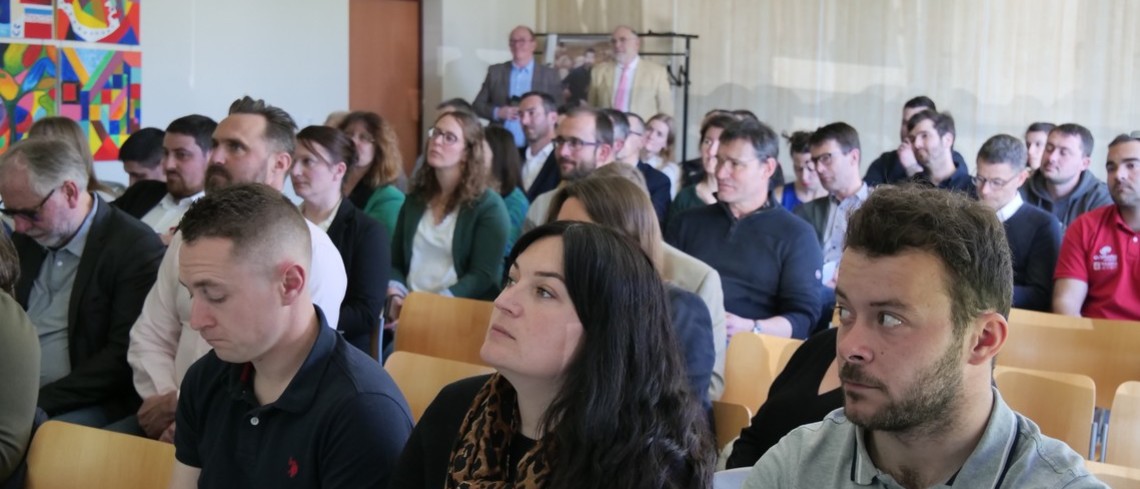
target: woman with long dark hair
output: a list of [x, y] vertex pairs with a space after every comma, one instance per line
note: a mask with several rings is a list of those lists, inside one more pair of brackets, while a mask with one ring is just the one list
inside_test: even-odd
[[489, 164], [490, 187], [498, 193], [504, 201], [510, 220], [510, 230], [504, 252], [504, 256], [508, 253], [520, 234], [529, 205], [527, 198], [520, 185], [521, 179], [521, 166], [518, 148], [514, 144], [513, 135], [506, 129], [497, 126], [485, 127], [485, 137], [490, 151], [485, 157]]
[[666, 289], [650, 259], [634, 242], [612, 230], [594, 224], [557, 222], [538, 227], [522, 236], [511, 252], [505, 288], [496, 300], [481, 356], [499, 372], [488, 377], [475, 377], [447, 386], [426, 410], [407, 445], [391, 488], [493, 488], [503, 487], [557, 489], [609, 487], [632, 488], [707, 488], [711, 482], [715, 454], [706, 420], [687, 387], [681, 358], [669, 320]]

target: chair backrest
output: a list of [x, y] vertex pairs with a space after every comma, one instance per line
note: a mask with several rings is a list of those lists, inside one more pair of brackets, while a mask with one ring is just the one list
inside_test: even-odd
[[89, 489], [147, 489], [168, 487], [175, 459], [173, 445], [152, 440], [58, 421], [48, 421], [39, 428], [33, 438], [28, 454], [28, 473], [26, 489], [66, 489], [82, 487]]
[[454, 382], [465, 378], [493, 373], [495, 369], [482, 365], [478, 365], [402, 351], [395, 351], [388, 359], [384, 367], [399, 387], [409, 405], [414, 423], [418, 421], [427, 407], [444, 387]]
[[718, 453], [724, 449], [727, 445], [739, 436], [742, 430], [750, 425], [752, 413], [748, 408], [742, 405], [720, 401], [713, 401], [712, 403], [717, 449]]
[[1088, 330], [1092, 328], [1092, 321], [1087, 318], [1077, 317], [1045, 312], [1014, 308], [1011, 308], [1009, 316], [1009, 323], [1022, 325], [1082, 329]]
[[995, 370], [995, 380], [1003, 398], [1014, 410], [1034, 421], [1045, 435], [1065, 442], [1076, 452], [1088, 458], [1090, 451], [1090, 443], [1095, 405], [1095, 385], [1092, 379], [1084, 375], [1042, 371], [999, 366]]
[[753, 467], [741, 467], [722, 471], [714, 472], [713, 489], [737, 489], [741, 488], [752, 468]]
[[1140, 469], [1140, 382], [1134, 381], [1122, 383], [1116, 390], [1109, 421], [1105, 462], [1111, 464]]
[[761, 334], [742, 332], [732, 336], [726, 352], [725, 373], [725, 388], [720, 401], [742, 405], [755, 412], [765, 400], [773, 379], [770, 355]]
[[794, 353], [805, 340], [779, 337], [770, 335], [760, 335], [768, 351], [773, 379], [780, 374]]
[[1116, 489], [1140, 489], [1140, 469], [1115, 465], [1106, 463], [1099, 463], [1090, 461], [1086, 461], [1086, 469], [1109, 487]]
[[405, 351], [481, 365], [485, 364], [479, 354], [490, 320], [494, 303], [469, 299], [447, 297], [431, 293], [412, 292], [405, 298], [400, 314], [395, 337], [395, 351]]

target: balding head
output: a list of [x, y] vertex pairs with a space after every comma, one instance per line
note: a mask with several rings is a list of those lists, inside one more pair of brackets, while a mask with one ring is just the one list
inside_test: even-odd
[[614, 51], [614, 56], [618, 63], [624, 65], [630, 62], [637, 57], [640, 47], [640, 40], [636, 32], [629, 26], [622, 25], [615, 28], [611, 36], [611, 41]]
[[512, 56], [512, 62], [517, 66], [524, 66], [528, 64], [532, 61], [536, 44], [533, 30], [526, 26], [520, 25], [513, 29], [509, 36], [509, 45]]

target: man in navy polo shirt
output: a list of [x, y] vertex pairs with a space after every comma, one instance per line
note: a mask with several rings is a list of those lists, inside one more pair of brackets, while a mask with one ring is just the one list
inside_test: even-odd
[[965, 162], [953, 159], [953, 145], [956, 139], [955, 123], [949, 113], [941, 113], [930, 110], [923, 110], [911, 117], [907, 123], [908, 132], [915, 158], [924, 170], [912, 176], [909, 180], [942, 189], [963, 192], [973, 196], [975, 190]]
[[409, 409], [397, 386], [376, 362], [344, 341], [327, 323], [319, 308], [314, 305], [307, 286], [311, 259], [310, 232], [295, 206], [272, 188], [259, 184], [241, 184], [213, 191], [190, 207], [180, 224], [183, 242], [180, 252], [179, 281], [190, 290], [190, 324], [214, 349], [191, 366], [183, 380], [176, 416], [176, 462], [171, 488], [213, 487], [336, 488], [384, 487], [413, 426]]

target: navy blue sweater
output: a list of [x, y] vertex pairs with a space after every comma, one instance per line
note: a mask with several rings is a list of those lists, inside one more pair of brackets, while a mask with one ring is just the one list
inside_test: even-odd
[[1053, 286], [1053, 276], [1062, 239], [1060, 223], [1053, 215], [1026, 202], [1004, 224], [1011, 251], [1014, 276], [1014, 288], [1013, 307], [1046, 312], [1051, 312]]
[[701, 260], [718, 271], [721, 276], [726, 311], [750, 319], [766, 319], [781, 315], [791, 323], [794, 338], [804, 339], [821, 314], [819, 289], [822, 254], [812, 226], [769, 200], [769, 206], [737, 220], [725, 204], [718, 203], [690, 210], [674, 219], [667, 234], [667, 241], [682, 251]]

